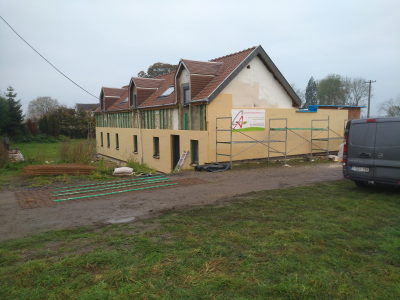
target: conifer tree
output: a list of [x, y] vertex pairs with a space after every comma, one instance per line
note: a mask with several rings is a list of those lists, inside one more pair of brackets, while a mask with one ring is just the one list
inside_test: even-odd
[[308, 108], [309, 105], [314, 105], [318, 104], [317, 101], [317, 85], [313, 77], [311, 77], [306, 88], [305, 97], [305, 102], [303, 106], [303, 108]]
[[13, 93], [14, 89], [10, 85], [7, 89], [8, 93], [4, 94], [4, 97], [5, 95], [8, 106], [9, 114], [9, 120], [7, 125], [5, 126], [4, 131], [8, 133], [10, 136], [14, 136], [18, 134], [22, 133], [22, 126], [23, 128], [22, 122], [24, 118], [24, 116], [21, 108], [22, 104], [21, 105], [20, 100], [14, 100], [18, 93]]

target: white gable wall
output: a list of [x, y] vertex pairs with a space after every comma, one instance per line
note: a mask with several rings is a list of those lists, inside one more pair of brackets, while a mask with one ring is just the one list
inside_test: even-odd
[[247, 107], [252, 108], [256, 107], [261, 108], [292, 108], [292, 100], [278, 81], [274, 79], [273, 75], [268, 70], [259, 58], [255, 56], [248, 65], [250, 65], [250, 69], [245, 68], [225, 87], [221, 93], [228, 94], [232, 94], [232, 107], [244, 108]]

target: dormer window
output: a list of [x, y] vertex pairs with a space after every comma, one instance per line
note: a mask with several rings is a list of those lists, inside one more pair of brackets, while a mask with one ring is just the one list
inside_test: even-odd
[[171, 95], [174, 90], [174, 85], [171, 85], [159, 96], [158, 97], [156, 100], [162, 99], [166, 98]]
[[184, 86], [183, 89], [183, 103], [184, 105], [188, 105], [190, 101], [190, 87], [188, 86]]
[[127, 98], [123, 100], [120, 104], [121, 105], [126, 104], [128, 101], [128, 96]]

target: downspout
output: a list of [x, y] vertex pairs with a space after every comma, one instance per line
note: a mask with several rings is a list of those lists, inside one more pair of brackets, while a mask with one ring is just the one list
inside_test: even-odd
[[141, 127], [141, 115], [139, 109], [137, 109], [138, 118], [139, 134], [140, 151], [141, 159], [141, 164], [143, 164], [143, 151], [142, 144]]

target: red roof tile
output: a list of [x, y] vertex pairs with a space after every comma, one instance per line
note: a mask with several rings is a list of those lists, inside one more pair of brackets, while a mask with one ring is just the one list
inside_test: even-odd
[[129, 92], [130, 91], [126, 90], [125, 91], [117, 101], [110, 106], [107, 110], [108, 111], [118, 110], [129, 109], [129, 101], [123, 104], [121, 104], [126, 98], [127, 100], [128, 94], [129, 96]]
[[175, 91], [170, 94], [170, 95], [166, 97], [161, 99], [157, 99], [164, 91], [168, 89], [169, 86], [174, 85], [175, 71], [156, 77], [162, 79], [163, 79], [163, 81], [160, 86], [158, 90], [153, 94], [139, 106], [140, 108], [152, 106], [165, 105], [170, 105], [175, 103]]
[[203, 99], [210, 95], [231, 73], [256, 47], [254, 47], [232, 54], [211, 60], [213, 62], [218, 62], [223, 63], [218, 73], [214, 79], [196, 96], [195, 96], [193, 100], [198, 100]]
[[216, 75], [220, 68], [223, 64], [223, 62], [209, 62], [197, 61], [182, 59], [182, 60], [188, 69], [191, 74], [210, 75]]
[[104, 96], [114, 96], [119, 97], [124, 93], [126, 89], [124, 88], [112, 88], [102, 87], [102, 90], [104, 94]]
[[164, 79], [160, 79], [160, 76], [156, 78], [146, 78], [132, 77], [132, 79], [134, 82], [137, 88], [159, 88], [163, 80]]

